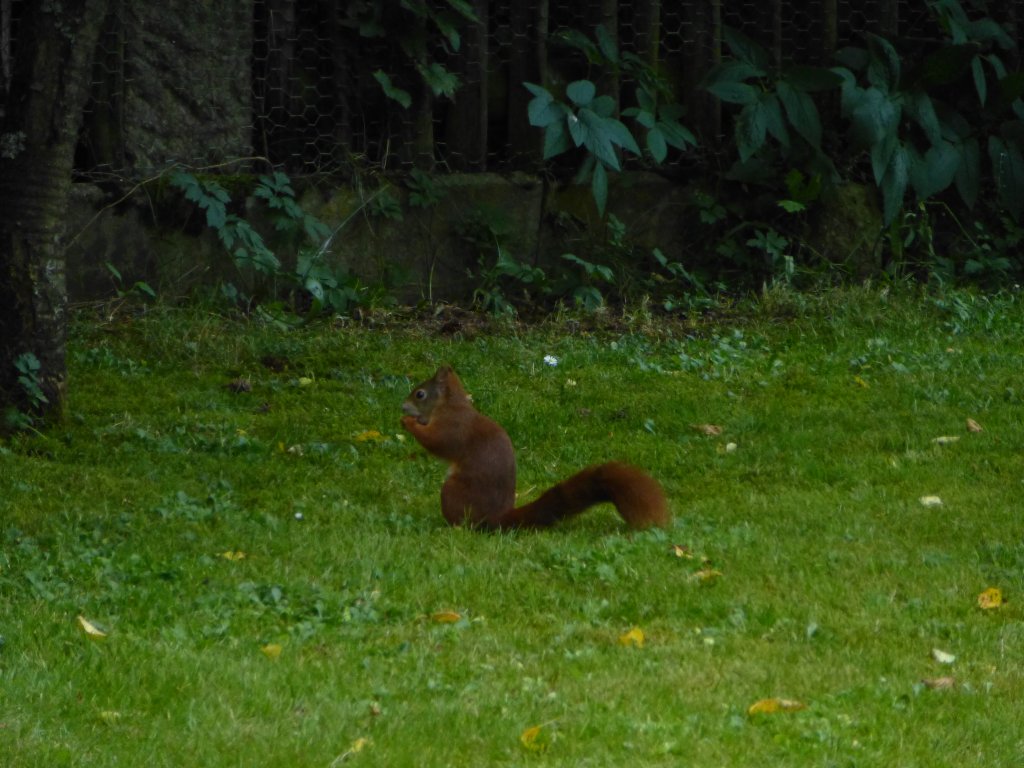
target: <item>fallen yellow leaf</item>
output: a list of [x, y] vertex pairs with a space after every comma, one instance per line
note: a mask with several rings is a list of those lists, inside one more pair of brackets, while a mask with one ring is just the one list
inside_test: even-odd
[[95, 638], [103, 638], [107, 636], [107, 633], [99, 629], [82, 615], [78, 615], [77, 620], [84, 632], [89, 636]]
[[931, 654], [934, 660], [942, 664], [951, 664], [955, 662], [956, 656], [937, 648], [933, 648]]
[[960, 440], [960, 436], [943, 435], [933, 439], [932, 442], [937, 445], [949, 445], [957, 442]]
[[260, 647], [260, 651], [269, 659], [277, 659], [281, 654], [283, 649], [281, 644], [275, 643], [271, 643]]
[[757, 701], [748, 708], [748, 715], [765, 714], [773, 714], [781, 712], [793, 712], [805, 709], [806, 705], [799, 701], [779, 698], [768, 698]]
[[979, 433], [985, 430], [983, 428], [977, 421], [969, 417], [966, 421], [966, 426], [969, 432], [975, 433]]
[[620, 636], [618, 640], [619, 644], [626, 646], [631, 646], [637, 648], [641, 648], [644, 646], [645, 636], [642, 630], [637, 627], [633, 627], [627, 632]]
[[870, 388], [870, 383], [865, 380], [859, 376], [854, 376], [854, 382], [862, 388], [866, 389]]
[[529, 751], [540, 752], [546, 750], [548, 746], [548, 739], [542, 725], [538, 725], [525, 729], [520, 736], [520, 741], [523, 747]]
[[724, 575], [722, 572], [709, 566], [695, 572], [691, 576], [691, 580], [702, 582], [702, 583], [709, 582]]
[[672, 546], [670, 552], [677, 557], [690, 560], [694, 558], [692, 551], [689, 547], [677, 544]]
[[453, 611], [441, 611], [431, 614], [430, 619], [432, 622], [439, 623], [455, 623], [463, 619], [460, 613]]
[[220, 556], [225, 559], [231, 561], [238, 561], [246, 558], [246, 553], [242, 551], [229, 551], [222, 552]]
[[353, 439], [357, 442], [380, 442], [385, 439], [381, 432], [377, 430], [368, 430], [356, 434]]
[[939, 496], [931, 495], [928, 495], [920, 497], [919, 501], [921, 505], [929, 508], [942, 506], [943, 504], [942, 500]]
[[992, 587], [987, 589], [980, 593], [977, 599], [979, 607], [984, 610], [989, 610], [999, 608], [1005, 603], [1000, 589]]

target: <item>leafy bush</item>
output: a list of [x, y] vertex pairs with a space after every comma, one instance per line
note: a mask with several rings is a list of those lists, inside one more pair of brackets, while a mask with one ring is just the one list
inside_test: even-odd
[[[616, 117], [618, 106], [613, 95], [597, 94], [597, 87], [589, 78], [570, 82], [565, 90], [565, 101], [558, 99], [545, 87], [531, 83], [522, 84], [534, 95], [528, 106], [529, 124], [544, 129], [543, 159], [547, 160], [573, 149], [583, 148], [585, 154], [577, 176], [578, 181], [590, 181], [592, 193], [600, 215], [604, 217], [607, 201], [608, 173], [622, 170], [620, 152], [624, 151], [640, 157], [642, 152], [636, 138], [627, 126]], [[638, 106], [627, 109], [621, 114], [633, 118], [644, 134], [649, 157], [656, 165], [665, 162], [669, 145], [680, 150], [697, 146], [694, 134], [679, 122], [683, 113], [682, 106], [671, 102], [671, 90], [650, 66], [634, 55], [621, 54], [605, 28], [599, 25], [595, 31], [596, 44], [580, 33], [572, 32], [563, 36], [564, 42], [581, 50], [591, 63], [614, 73], [627, 72], [636, 83], [635, 99]]]
[[[323, 311], [348, 312], [363, 301], [364, 287], [342, 268], [331, 266], [326, 259], [331, 239], [334, 235], [327, 226], [300, 207], [289, 178], [281, 172], [260, 176], [252, 196], [265, 202], [275, 230], [282, 235], [284, 245], [295, 252], [295, 266], [288, 269], [256, 229], [246, 220], [230, 211], [231, 199], [229, 193], [215, 179], [200, 179], [185, 170], [177, 170], [171, 176], [170, 183], [206, 213], [206, 224], [216, 231], [219, 239], [230, 255], [241, 277], [251, 284], [253, 275], [274, 279], [301, 291], [307, 299], [306, 308], [313, 315]], [[249, 301], [253, 299], [229, 282], [223, 286], [223, 292], [229, 299]]]

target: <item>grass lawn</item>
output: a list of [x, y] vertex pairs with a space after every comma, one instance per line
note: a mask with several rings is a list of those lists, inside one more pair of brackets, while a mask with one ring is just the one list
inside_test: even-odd
[[[1024, 764], [1024, 307], [1021, 296], [928, 295], [852, 290], [813, 298], [770, 293], [758, 305], [676, 325], [638, 315], [599, 331], [574, 322], [439, 336], [421, 327], [321, 325], [290, 331], [193, 309], [158, 309], [109, 321], [77, 316], [71, 337], [69, 414], [60, 427], [0, 442], [0, 762], [5, 766], [551, 766], [1018, 766]], [[526, 498], [588, 463], [617, 457], [645, 467], [664, 483], [676, 519], [672, 530], [628, 534], [612, 509], [599, 508], [548, 532], [492, 535], [447, 528], [437, 496], [445, 470], [397, 428], [402, 399], [442, 361], [454, 364], [480, 409], [504, 425], [518, 449], [520, 490]], [[765, 698], [795, 701], [793, 711], [750, 713]], [[1004, 605], [983, 609], [979, 594], [1001, 589]], [[106, 637], [90, 636], [79, 616]]]

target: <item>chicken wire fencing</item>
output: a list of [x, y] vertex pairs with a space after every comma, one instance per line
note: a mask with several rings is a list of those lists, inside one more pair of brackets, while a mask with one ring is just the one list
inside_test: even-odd
[[[862, 44], [867, 31], [906, 42], [935, 40], [942, 35], [925, 0], [770, 0], [591, 0], [583, 3], [564, 0], [318, 0], [239, 0], [217, 3], [177, 0], [163, 5], [114, 0], [95, 59], [93, 84], [76, 163], [79, 175], [137, 177], [177, 162], [199, 167], [243, 160], [243, 165], [279, 168], [295, 176], [343, 170], [358, 162], [389, 170], [421, 166], [447, 171], [535, 170], [540, 166], [541, 132], [527, 123], [528, 82], [543, 83], [556, 92], [574, 79], [589, 78], [628, 106], [629, 79], [604, 70], [568, 41], [574, 33], [591, 37], [600, 24], [621, 51], [634, 53], [662, 76], [687, 112], [683, 120], [711, 144], [723, 134], [721, 106], [700, 89], [701, 80], [724, 56], [723, 29], [732, 27], [761, 43], [777, 63], [829, 64], [839, 47]], [[5, 0], [0, 61], [6, 67], [17, 40], [18, 9], [31, 0]], [[1023, 1], [1014, 0], [988, 9], [1014, 33]]]

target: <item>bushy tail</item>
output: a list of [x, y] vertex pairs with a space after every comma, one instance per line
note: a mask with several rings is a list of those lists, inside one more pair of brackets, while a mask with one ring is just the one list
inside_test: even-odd
[[659, 484], [645, 472], [617, 461], [588, 467], [548, 490], [533, 502], [507, 511], [488, 521], [487, 527], [495, 529], [542, 528], [579, 513], [598, 503], [611, 502], [628, 525], [635, 530], [654, 526], [667, 527], [671, 521], [664, 492]]

